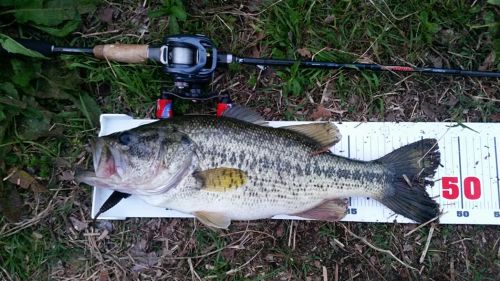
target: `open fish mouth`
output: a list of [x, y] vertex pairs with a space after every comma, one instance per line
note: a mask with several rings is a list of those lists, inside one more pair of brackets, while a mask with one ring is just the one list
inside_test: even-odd
[[96, 142], [91, 143], [91, 148], [93, 151], [93, 159], [94, 171], [78, 171], [76, 178], [78, 182], [84, 182], [93, 185], [107, 186], [106, 181], [112, 178], [116, 181], [117, 179], [121, 179], [124, 173], [123, 159], [118, 151], [101, 140], [97, 140]]
[[120, 178], [124, 175], [124, 169], [123, 160], [121, 155], [118, 150], [108, 145], [102, 141], [98, 141], [95, 145], [93, 159], [95, 171], [97, 177], [106, 178], [112, 177], [116, 176]]

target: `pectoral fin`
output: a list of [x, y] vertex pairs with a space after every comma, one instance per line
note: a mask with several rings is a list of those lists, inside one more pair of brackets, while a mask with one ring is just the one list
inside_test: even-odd
[[230, 168], [215, 168], [202, 171], [198, 171], [194, 173], [194, 176], [202, 182], [203, 190], [217, 192], [225, 192], [234, 190], [243, 185], [247, 182], [247, 174], [243, 171], [238, 169]]
[[346, 199], [342, 199], [334, 199], [326, 201], [308, 210], [298, 213], [292, 215], [297, 216], [304, 218], [319, 220], [332, 222], [341, 220], [346, 214], [347, 207], [347, 203]]
[[340, 141], [341, 135], [337, 127], [333, 124], [329, 122], [322, 123], [315, 123], [299, 125], [296, 125], [281, 127], [282, 128], [296, 132], [311, 138], [318, 143], [318, 148], [328, 148]]
[[226, 216], [220, 213], [213, 212], [197, 211], [199, 212], [195, 212], [192, 214], [204, 224], [210, 227], [212, 227], [226, 229], [228, 228], [231, 222], [231, 220]]

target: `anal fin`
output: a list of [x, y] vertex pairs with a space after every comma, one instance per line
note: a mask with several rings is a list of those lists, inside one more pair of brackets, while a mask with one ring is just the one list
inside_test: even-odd
[[298, 213], [292, 214], [292, 215], [304, 218], [324, 221], [328, 221], [332, 222], [341, 220], [346, 215], [347, 205], [347, 200], [343, 198], [337, 198], [335, 199], [327, 200], [312, 208]]
[[230, 218], [221, 213], [214, 212], [198, 211], [193, 213], [194, 216], [198, 219], [204, 224], [210, 227], [212, 227], [226, 229], [228, 228], [231, 222]]

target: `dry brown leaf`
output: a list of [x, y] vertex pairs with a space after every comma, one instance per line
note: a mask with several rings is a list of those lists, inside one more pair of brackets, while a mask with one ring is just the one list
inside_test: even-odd
[[75, 172], [71, 170], [66, 170], [61, 173], [61, 175], [57, 178], [61, 181], [72, 181], [74, 180]]
[[267, 254], [264, 258], [265, 261], [270, 262], [274, 262], [276, 261], [275, 256], [276, 255], [271, 254]]
[[285, 231], [284, 228], [283, 224], [279, 224], [277, 229], [276, 232], [276, 236], [279, 237], [283, 237]]
[[443, 67], [443, 59], [441, 57], [437, 56], [429, 56], [429, 58], [431, 62], [433, 67], [439, 68]]
[[311, 58], [312, 56], [312, 55], [311, 51], [306, 48], [299, 48], [297, 51], [301, 56], [307, 58]]
[[375, 63], [371, 58], [366, 55], [363, 55], [359, 58], [358, 58], [356, 62], [361, 63], [371, 64]]
[[75, 230], [79, 231], [79, 232], [84, 230], [88, 227], [88, 223], [84, 222], [83, 222], [79, 220], [74, 217], [71, 217], [69, 218]]
[[403, 247], [403, 251], [405, 252], [409, 251], [413, 251], [414, 248], [413, 245], [409, 244], [405, 244]]
[[71, 164], [69, 161], [63, 158], [59, 157], [57, 157], [54, 161], [55, 166], [59, 168], [71, 168], [72, 165]]
[[451, 107], [455, 106], [458, 102], [459, 100], [456, 96], [452, 95], [451, 95], [447, 102], [445, 102], [445, 104]]
[[17, 190], [14, 186], [7, 182], [4, 183], [0, 180], [0, 211], [6, 219], [10, 222], [18, 222], [21, 218], [23, 208], [23, 202]]
[[331, 109], [327, 110], [330, 111], [331, 113], [340, 114], [338, 115], [343, 115], [345, 113], [349, 111], [345, 110], [340, 110]]
[[110, 279], [108, 271], [105, 269], [103, 270], [101, 270], [99, 274], [99, 281], [109, 281]]
[[39, 240], [43, 238], [44, 236], [41, 234], [35, 231], [35, 232], [32, 233], [32, 235], [35, 239]]
[[147, 253], [143, 252], [139, 253], [138, 251], [133, 257], [136, 263], [133, 267], [131, 271], [141, 271], [152, 267], [156, 265], [160, 259], [156, 252], [151, 252]]
[[496, 122], [500, 122], [500, 113], [493, 113], [495, 114], [491, 114], [490, 117], [491, 121]]
[[436, 106], [426, 102], [422, 102], [421, 107], [422, 110], [425, 115], [430, 119], [435, 119], [437, 116], [436, 111]]
[[30, 189], [34, 192], [40, 193], [48, 191], [46, 187], [40, 184], [35, 178], [25, 171], [24, 170], [20, 170], [16, 168], [14, 168], [10, 170], [6, 179], [10, 182], [19, 186], [25, 189]]
[[236, 254], [236, 249], [232, 248], [227, 248], [223, 250], [221, 254], [226, 260], [234, 260], [234, 258]]
[[326, 24], [329, 24], [335, 21], [335, 17], [333, 15], [329, 15], [322, 21]]
[[491, 68], [492, 65], [495, 60], [496, 56], [495, 51], [491, 51], [491, 52], [485, 59], [479, 68], [480, 71], [485, 71]]
[[113, 22], [113, 18], [114, 10], [112, 7], [108, 7], [103, 9], [99, 12], [99, 19], [103, 22], [108, 23], [106, 24], [110, 24]]
[[330, 118], [332, 115], [332, 113], [324, 107], [321, 105], [317, 105], [313, 112], [310, 116], [313, 120], [317, 120], [323, 118]]
[[257, 42], [258, 41], [260, 41], [266, 37], [266, 34], [262, 32], [258, 32], [260, 33], [257, 33], [254, 40]]
[[110, 221], [104, 220], [102, 220], [98, 222], [96, 227], [100, 230], [107, 230], [108, 232], [112, 232], [113, 230], [113, 225]]
[[387, 113], [384, 119], [384, 121], [389, 122], [394, 122], [396, 121], [396, 117], [395, 112], [391, 111]]
[[349, 104], [352, 105], [359, 105], [361, 101], [361, 98], [359, 96], [355, 95], [351, 95], [349, 98]]
[[359, 244], [355, 244], [355, 246], [356, 250], [360, 253], [363, 253], [363, 245]]
[[102, 233], [101, 233], [97, 239], [97, 241], [100, 241], [108, 237], [109, 231], [106, 229], [104, 229]]

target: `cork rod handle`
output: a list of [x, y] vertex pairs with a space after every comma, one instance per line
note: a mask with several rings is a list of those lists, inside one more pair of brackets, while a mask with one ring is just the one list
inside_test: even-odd
[[93, 48], [93, 52], [95, 57], [112, 61], [127, 63], [145, 63], [148, 58], [148, 45], [119, 44], [106, 44], [104, 45], [98, 45]]

